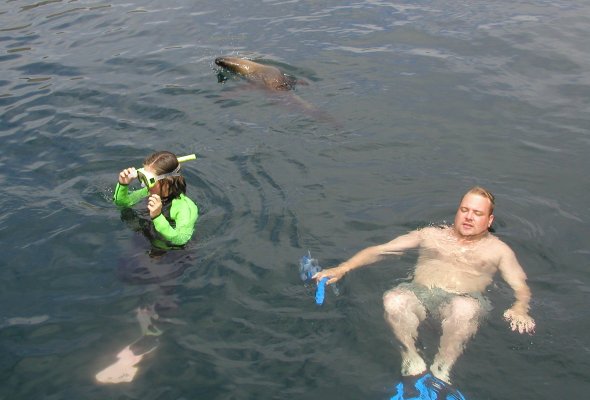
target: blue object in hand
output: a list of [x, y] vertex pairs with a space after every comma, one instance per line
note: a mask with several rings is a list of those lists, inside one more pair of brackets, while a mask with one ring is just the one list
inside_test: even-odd
[[318, 282], [316, 290], [315, 300], [317, 305], [322, 305], [324, 301], [325, 289], [326, 282], [327, 282], [329, 278], [328, 277], [324, 277]]
[[[322, 270], [319, 264], [317, 259], [312, 258], [310, 253], [308, 250], [308, 255], [304, 256], [300, 259], [300, 275], [301, 279], [305, 282], [311, 282], [314, 275]], [[324, 277], [317, 283], [315, 299], [317, 305], [322, 305], [325, 297], [325, 289], [326, 283], [329, 279], [328, 277]], [[333, 289], [336, 295], [337, 293], [336, 288], [333, 284]]]

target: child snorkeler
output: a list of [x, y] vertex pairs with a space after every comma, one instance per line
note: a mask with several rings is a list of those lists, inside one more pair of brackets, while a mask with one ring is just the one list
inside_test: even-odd
[[[191, 239], [198, 216], [198, 207], [191, 199], [186, 196], [186, 183], [184, 177], [180, 173], [180, 162], [195, 158], [191, 156], [178, 158], [173, 153], [166, 151], [162, 151], [151, 154], [143, 161], [143, 168], [137, 169], [130, 167], [120, 171], [114, 194], [114, 203], [119, 206], [130, 207], [149, 195], [147, 208], [155, 230], [164, 241], [174, 246], [181, 246], [185, 244]], [[127, 187], [135, 178], [141, 182], [142, 189], [130, 192]]]
[[[128, 209], [148, 196], [147, 207], [151, 221], [149, 236], [157, 236], [150, 238], [153, 245], [162, 248], [179, 247], [185, 245], [192, 237], [198, 216], [198, 207], [186, 194], [186, 183], [180, 172], [180, 162], [196, 159], [194, 155], [179, 157], [168, 151], [161, 151], [152, 154], [145, 159], [141, 169], [130, 167], [120, 171], [114, 194], [114, 204]], [[113, 384], [133, 381], [138, 370], [137, 364], [148, 354], [157, 349], [161, 332], [153, 323], [160, 318], [156, 311], [157, 304], [137, 309], [137, 319], [140, 325], [142, 334], [137, 340], [127, 346], [116, 355], [117, 361], [96, 374], [96, 380], [101, 383]], [[157, 271], [167, 268], [163, 265], [146, 265], [142, 261], [139, 270], [151, 269], [157, 281], [165, 281], [166, 274], [160, 276]], [[140, 181], [142, 188], [134, 191], [129, 191], [128, 185], [136, 179]], [[179, 271], [183, 271], [183, 266], [179, 265]], [[150, 274], [145, 281], [149, 283]]]

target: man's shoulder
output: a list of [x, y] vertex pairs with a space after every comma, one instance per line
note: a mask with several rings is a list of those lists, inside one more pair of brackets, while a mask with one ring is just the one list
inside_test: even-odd
[[430, 225], [416, 230], [415, 233], [416, 232], [423, 235], [424, 236], [435, 236], [444, 235], [448, 234], [452, 227], [448, 225], [444, 225], [440, 224], [442, 225]]
[[486, 238], [487, 243], [487, 246], [493, 248], [494, 251], [503, 252], [512, 252], [511, 248], [503, 241], [498, 237], [495, 235], [491, 233], [489, 233]]
[[427, 247], [434, 242], [434, 243], [438, 242], [449, 235], [449, 226], [441, 225], [430, 225], [415, 230], [409, 233], [409, 235], [413, 236], [420, 241], [421, 245]]

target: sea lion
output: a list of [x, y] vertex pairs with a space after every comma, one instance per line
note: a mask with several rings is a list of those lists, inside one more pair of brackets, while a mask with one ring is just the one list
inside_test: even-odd
[[293, 89], [298, 79], [285, 74], [278, 68], [273, 66], [262, 64], [246, 59], [235, 57], [219, 57], [215, 59], [215, 64], [229, 71], [243, 76], [250, 81], [254, 83], [259, 84], [271, 90], [280, 91], [285, 91]]
[[[230, 72], [244, 77], [255, 86], [263, 89], [271, 94], [274, 99], [278, 100], [291, 110], [296, 109], [319, 120], [332, 123], [340, 129], [340, 126], [331, 116], [299, 97], [293, 90], [297, 84], [308, 85], [308, 83], [305, 79], [301, 80], [284, 73], [278, 68], [274, 66], [262, 64], [251, 60], [234, 57], [222, 57], [215, 58], [215, 64]], [[218, 79], [221, 75], [221, 81], [224, 80], [222, 75], [218, 73]]]

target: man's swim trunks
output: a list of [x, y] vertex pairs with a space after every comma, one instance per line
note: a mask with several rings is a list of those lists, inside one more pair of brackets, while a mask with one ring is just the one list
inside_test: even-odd
[[415, 294], [418, 299], [430, 315], [437, 318], [441, 317], [440, 312], [443, 306], [449, 303], [454, 298], [460, 296], [471, 298], [478, 301], [481, 310], [480, 317], [481, 318], [485, 317], [493, 308], [491, 302], [479, 292], [473, 292], [466, 294], [459, 294], [451, 293], [439, 288], [429, 288], [423, 285], [413, 282], [405, 282], [400, 284], [393, 290], [400, 289], [408, 290]]

